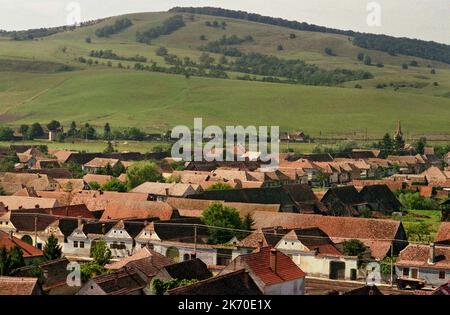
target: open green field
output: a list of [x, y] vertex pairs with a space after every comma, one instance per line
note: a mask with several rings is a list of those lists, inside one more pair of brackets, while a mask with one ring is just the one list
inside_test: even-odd
[[[408, 210], [408, 215], [401, 217], [392, 217], [394, 219], [402, 221], [404, 227], [408, 235], [408, 240], [413, 241], [427, 243], [434, 240], [434, 238], [439, 228], [441, 221], [441, 211], [437, 210]], [[413, 235], [411, 231], [421, 223], [427, 225], [429, 229], [430, 233], [429, 235], [424, 235], [420, 237], [416, 235]]]
[[[98, 140], [78, 141], [71, 142], [67, 141], [63, 143], [55, 142], [51, 142], [44, 140], [35, 140], [31, 141], [5, 142], [0, 142], [0, 147], [8, 147], [11, 145], [35, 145], [33, 146], [46, 145], [49, 149], [62, 150], [83, 151], [90, 152], [102, 152], [107, 146], [107, 141]], [[153, 151], [155, 147], [160, 146], [164, 148], [170, 148], [172, 144], [168, 142], [138, 141], [113, 141], [114, 148], [119, 152], [138, 152], [145, 153]], [[290, 143], [289, 147], [299, 153], [311, 153], [316, 145], [315, 143], [296, 143], [294, 144]], [[288, 147], [286, 143], [280, 143], [280, 151], [286, 150]]]
[[[58, 34], [33, 41], [14, 41], [0, 37], [0, 123], [12, 126], [37, 122], [46, 123], [53, 119], [60, 120], [66, 127], [73, 120], [79, 125], [88, 122], [100, 129], [107, 121], [115, 128], [138, 127], [148, 131], [165, 131], [179, 124], [192, 126], [194, 117], [203, 117], [205, 125], [279, 125], [282, 131], [301, 130], [313, 136], [337, 136], [360, 137], [367, 132], [369, 137], [379, 137], [395, 128], [397, 120], [401, 120], [405, 132], [409, 137], [450, 135], [450, 65], [408, 56], [392, 56], [384, 52], [364, 50], [353, 45], [346, 36], [299, 31], [251, 22], [198, 15], [192, 21], [185, 15], [186, 26], [168, 36], [161, 36], [149, 45], [136, 43], [135, 33], [159, 25], [173, 13], [141, 13], [126, 16], [132, 20], [134, 25], [122, 32], [107, 38], [97, 38], [94, 31], [101, 26], [112, 24], [116, 17], [96, 25]], [[99, 58], [99, 65], [88, 66], [75, 60], [81, 56], [87, 58], [90, 50], [111, 49], [120, 56], [142, 55], [163, 66], [165, 61], [155, 54], [156, 47], [163, 45], [176, 55], [197, 60], [201, 54], [198, 47], [206, 43], [199, 38], [203, 34], [211, 41], [226, 35], [253, 36], [255, 42], [242, 44], [239, 49], [246, 52], [254, 51], [286, 58], [300, 58], [328, 69], [343, 68], [370, 71], [375, 75], [375, 79], [348, 82], [336, 87], [324, 87], [253, 82], [234, 80], [236, 73], [230, 73], [231, 80], [193, 77], [187, 79], [183, 76], [116, 68], [119, 61], [112, 61], [112, 68], [102, 64], [108, 61]], [[2, 68], [2, 60], [21, 62], [46, 62], [71, 65], [77, 70], [66, 72], [54, 72], [51, 64], [43, 64], [32, 73], [11, 66]], [[375, 63], [382, 62], [386, 67], [365, 66], [355, 58], [359, 52], [367, 52]], [[205, 26], [205, 21], [226, 20], [227, 26], [225, 30]], [[403, 70], [400, 64], [418, 60], [419, 66]], [[395, 92], [389, 83], [419, 86], [401, 88]], [[325, 46], [331, 48], [337, 56], [329, 56], [324, 53]], [[387, 84], [387, 89], [377, 89], [376, 84]], [[121, 61], [123, 65], [133, 67], [134, 62]], [[436, 69], [436, 74], [431, 75], [429, 65]], [[91, 45], [84, 41], [89, 35], [92, 39]], [[276, 51], [279, 44], [283, 45], [284, 51]], [[290, 32], [298, 36], [294, 39], [289, 39]], [[354, 89], [356, 82], [364, 88]], [[212, 54], [217, 59], [221, 56]]]

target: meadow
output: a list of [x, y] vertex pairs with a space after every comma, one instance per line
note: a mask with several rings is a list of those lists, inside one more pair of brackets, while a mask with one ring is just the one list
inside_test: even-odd
[[[105, 38], [97, 38], [94, 30], [123, 17], [115, 17], [96, 25], [58, 34], [32, 41], [14, 41], [0, 37], [0, 60], [46, 62], [31, 73], [20, 69], [0, 68], [0, 124], [14, 127], [35, 122], [46, 123], [55, 118], [67, 126], [74, 120], [79, 125], [87, 122], [100, 129], [107, 121], [115, 128], [138, 127], [149, 132], [166, 131], [179, 124], [192, 126], [194, 117], [202, 117], [207, 125], [279, 125], [282, 131], [302, 130], [311, 136], [379, 137], [395, 128], [397, 120], [401, 120], [407, 137], [450, 135], [450, 65], [408, 56], [392, 56], [386, 53], [358, 48], [346, 36], [293, 30], [251, 22], [198, 15], [193, 20], [185, 13], [186, 26], [170, 35], [160, 37], [148, 45], [135, 42], [135, 33], [159, 25], [173, 13], [140, 13], [125, 16], [133, 20], [133, 26], [118, 34]], [[112, 61], [112, 67], [107, 67], [105, 59], [97, 59], [98, 65], [89, 66], [75, 60], [81, 56], [88, 58], [91, 50], [110, 49], [122, 56], [140, 55], [148, 58], [147, 64], [155, 63], [165, 65], [164, 59], [154, 53], [161, 44], [168, 48], [170, 53], [197, 60], [202, 53], [198, 48], [205, 44], [200, 35], [212, 41], [224, 35], [253, 36], [254, 42], [242, 44], [239, 49], [245, 52], [255, 51], [288, 59], [299, 58], [327, 69], [343, 68], [369, 71], [375, 75], [374, 79], [347, 82], [335, 87], [312, 86], [242, 81], [235, 80], [237, 73], [229, 73], [231, 80], [194, 77], [186, 78], [181, 75], [137, 71], [133, 69], [134, 62], [120, 61], [128, 69], [117, 69], [118, 61]], [[385, 67], [365, 66], [355, 58], [360, 51], [369, 54], [375, 63], [383, 63]], [[226, 29], [205, 27], [205, 21], [226, 21]], [[69, 65], [74, 71], [57, 72], [51, 63]], [[401, 65], [415, 59], [420, 65], [404, 70]], [[336, 56], [324, 54], [324, 48], [331, 48]], [[283, 45], [283, 51], [277, 51], [277, 45]], [[92, 39], [91, 44], [84, 41], [88, 36]], [[431, 68], [436, 68], [436, 74], [429, 73]], [[355, 84], [359, 84], [363, 89], [354, 89]], [[288, 38], [291, 33], [296, 35], [295, 39]], [[211, 54], [217, 60], [221, 55]], [[395, 90], [396, 85], [405, 86]], [[376, 88], [381, 84], [386, 88]]]

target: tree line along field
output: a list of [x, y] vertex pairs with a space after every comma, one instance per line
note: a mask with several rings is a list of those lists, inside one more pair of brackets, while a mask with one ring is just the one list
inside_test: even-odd
[[[301, 31], [246, 21], [195, 14], [193, 21], [190, 14], [182, 14], [187, 25], [169, 35], [158, 37], [149, 45], [136, 42], [136, 32], [159, 26], [175, 13], [140, 13], [126, 16], [134, 24], [113, 36], [99, 38], [95, 34], [96, 30], [124, 17], [115, 17], [94, 25], [30, 41], [14, 41], [0, 37], [0, 123], [14, 126], [37, 121], [45, 124], [55, 118], [67, 126], [73, 119], [79, 124], [87, 122], [100, 128], [108, 121], [114, 128], [134, 126], [150, 131], [165, 131], [178, 124], [193, 126], [193, 117], [204, 117], [204, 124], [231, 125], [278, 125], [285, 131], [300, 129], [311, 135], [362, 133], [367, 129], [368, 136], [378, 137], [393, 129], [397, 120], [402, 120], [406, 132], [412, 136], [420, 134], [450, 134], [450, 65], [409, 56], [392, 56], [384, 52], [363, 49], [353, 45], [345, 35]], [[157, 47], [165, 46], [171, 54], [198, 60], [202, 53], [198, 48], [208, 42], [220, 39], [223, 35], [252, 36], [254, 41], [239, 45], [238, 49], [245, 53], [254, 51], [287, 59], [301, 59], [325, 69], [341, 68], [368, 71], [374, 75], [373, 79], [347, 82], [331, 87], [240, 81], [235, 79], [241, 74], [229, 72], [229, 80], [168, 74], [133, 70], [135, 62], [120, 61], [125, 69], [117, 69], [119, 61], [111, 60], [111, 66], [101, 65], [109, 60], [96, 58], [98, 65], [89, 65], [76, 61], [80, 57], [88, 58], [91, 50], [111, 50], [117, 55], [131, 57], [137, 54], [146, 57], [148, 66], [153, 62], [166, 67], [164, 58], [155, 54]], [[25, 71], [19, 66], [2, 70], [2, 60], [36, 62], [42, 63], [32, 73]], [[366, 66], [355, 57], [361, 52], [368, 54], [374, 63], [383, 63], [384, 67]], [[226, 28], [209, 27], [204, 24], [209, 21], [225, 21]], [[53, 64], [70, 66], [73, 71], [56, 71]], [[402, 69], [402, 64], [410, 62], [416, 60], [420, 66]], [[323, 51], [329, 47], [336, 56], [329, 56]], [[210, 54], [217, 61], [222, 55]], [[363, 89], [353, 88], [358, 83]], [[199, 39], [202, 34], [208, 41]], [[430, 69], [435, 69], [436, 74], [431, 74]], [[91, 38], [91, 43], [86, 42], [87, 37]], [[280, 52], [278, 45], [284, 46]]]

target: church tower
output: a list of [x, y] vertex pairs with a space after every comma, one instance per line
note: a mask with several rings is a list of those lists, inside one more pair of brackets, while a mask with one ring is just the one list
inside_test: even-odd
[[401, 123], [399, 119], [397, 129], [395, 134], [394, 137], [395, 140], [403, 140], [403, 133], [401, 129]]

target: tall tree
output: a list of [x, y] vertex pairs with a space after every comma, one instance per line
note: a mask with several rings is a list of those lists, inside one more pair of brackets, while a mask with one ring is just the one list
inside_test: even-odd
[[112, 255], [110, 250], [107, 246], [106, 242], [103, 240], [99, 240], [94, 242], [91, 246], [90, 255], [93, 259], [93, 262], [101, 266], [104, 266], [109, 263]]
[[104, 125], [104, 135], [103, 133], [104, 139], [110, 140], [111, 138], [111, 128], [108, 122]]
[[153, 162], [145, 161], [147, 162], [140, 162], [136, 163], [129, 167], [126, 173], [127, 177], [128, 188], [131, 189], [136, 187], [145, 182], [163, 182], [164, 180], [156, 164]]
[[46, 260], [54, 260], [60, 258], [62, 255], [62, 249], [60, 245], [58, 244], [58, 240], [52, 233], [44, 246], [43, 253]]
[[52, 120], [48, 125], [47, 123], [47, 128], [51, 131], [55, 131], [59, 129], [61, 126], [60, 122], [55, 120]]
[[[231, 229], [244, 229], [243, 223], [241, 219], [238, 211], [234, 208], [225, 206], [220, 203], [212, 203], [203, 213], [201, 219], [204, 224], [210, 226], [209, 239], [209, 243], [214, 244], [221, 244], [225, 243], [229, 241], [235, 236], [242, 234], [242, 233], [238, 231], [234, 231]], [[224, 228], [226, 229], [219, 229]]]

